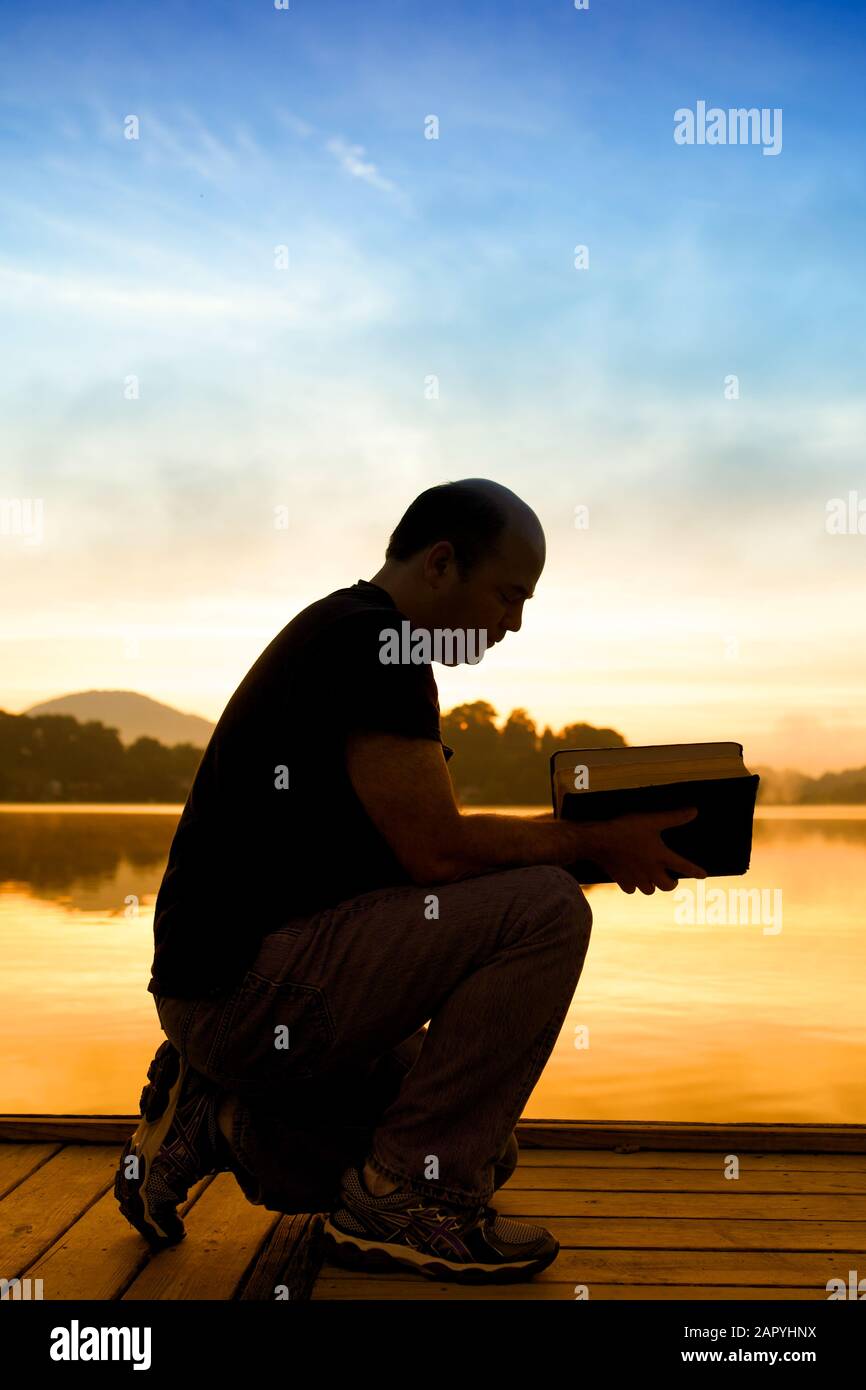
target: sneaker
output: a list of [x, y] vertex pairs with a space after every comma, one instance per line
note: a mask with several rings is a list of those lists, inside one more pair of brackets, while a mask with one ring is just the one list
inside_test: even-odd
[[[221, 1093], [188, 1066], [169, 1040], [160, 1045], [148, 1069], [149, 1083], [143, 1089], [140, 1100], [141, 1122], [123, 1150], [115, 1179], [114, 1192], [122, 1214], [156, 1249], [179, 1242], [186, 1233], [176, 1207], [186, 1199], [190, 1187], [204, 1175], [231, 1169], [231, 1153], [217, 1123], [217, 1103]], [[129, 1156], [138, 1157], [137, 1175], [127, 1177]]]
[[550, 1265], [560, 1251], [559, 1243], [545, 1228], [505, 1218], [484, 1203], [471, 1210], [427, 1199], [404, 1187], [382, 1196], [374, 1196], [368, 1190], [358, 1167], [349, 1167], [343, 1175], [338, 1205], [323, 1224], [323, 1241], [326, 1257], [336, 1264], [355, 1270], [385, 1272], [404, 1268], [434, 1279], [471, 1283], [497, 1283], [524, 1280]]

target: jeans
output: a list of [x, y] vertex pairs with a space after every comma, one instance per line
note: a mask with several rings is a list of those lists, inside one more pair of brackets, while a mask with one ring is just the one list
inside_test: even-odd
[[516, 1164], [515, 1126], [561, 1031], [588, 949], [592, 915], [577, 881], [557, 866], [534, 866], [492, 872], [446, 884], [378, 889], [287, 923], [265, 936], [244, 978], [220, 996], [193, 1000], [162, 996], [156, 1001], [162, 1029], [192, 1068], [238, 1099], [231, 1133], [240, 1184], [250, 1200], [282, 1212], [330, 1210], [345, 1167], [368, 1159], [372, 1169], [425, 1197], [472, 1208], [487, 1201]]

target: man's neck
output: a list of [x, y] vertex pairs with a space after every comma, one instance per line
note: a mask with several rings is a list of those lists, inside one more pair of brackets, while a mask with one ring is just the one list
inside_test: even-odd
[[413, 621], [412, 610], [417, 608], [417, 598], [411, 576], [401, 569], [387, 562], [368, 582], [375, 584], [389, 594], [399, 610]]

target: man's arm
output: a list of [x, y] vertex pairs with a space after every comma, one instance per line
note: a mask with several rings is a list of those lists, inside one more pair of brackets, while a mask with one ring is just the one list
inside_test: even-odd
[[608, 822], [580, 823], [544, 817], [519, 817], [490, 814], [461, 814], [439, 742], [380, 733], [354, 733], [347, 740], [347, 770], [354, 789], [366, 811], [414, 882], [421, 884], [452, 881], [494, 869], [537, 864], [567, 865], [585, 859], [598, 864], [626, 891], [652, 893], [656, 886], [668, 891], [676, 886], [676, 876], [706, 877], [704, 870], [679, 856], [662, 841], [660, 830], [693, 819], [695, 810], [622, 816]]

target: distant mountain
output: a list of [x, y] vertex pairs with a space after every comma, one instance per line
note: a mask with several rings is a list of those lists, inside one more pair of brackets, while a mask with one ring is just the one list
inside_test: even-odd
[[133, 691], [87, 691], [62, 696], [33, 706], [22, 712], [31, 717], [42, 715], [70, 715], [82, 722], [99, 721], [108, 727], [116, 728], [121, 742], [127, 745], [142, 737], [151, 737], [168, 746], [185, 743], [204, 749], [214, 727], [213, 723], [197, 715], [185, 713]]

